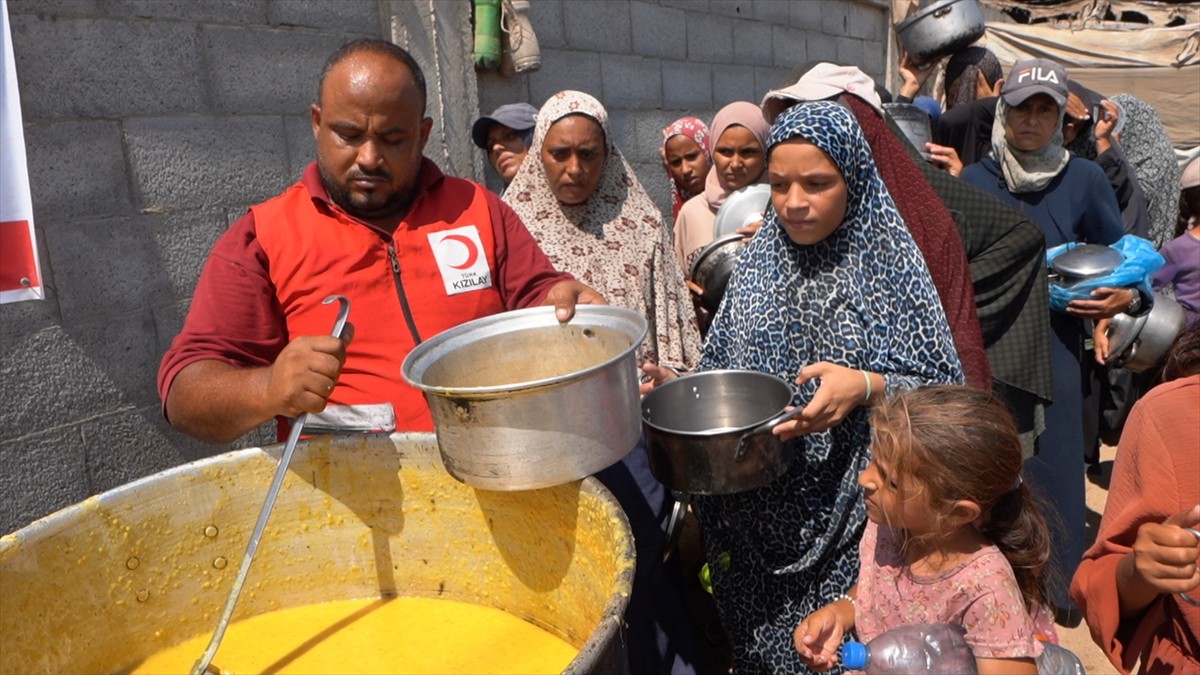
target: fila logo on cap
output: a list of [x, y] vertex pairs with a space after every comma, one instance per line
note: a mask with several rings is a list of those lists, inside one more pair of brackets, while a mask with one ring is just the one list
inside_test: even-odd
[[1021, 70], [1018, 74], [1017, 79], [1017, 84], [1023, 84], [1027, 79], [1031, 79], [1036, 82], [1052, 82], [1056, 84], [1061, 84], [1055, 71], [1051, 69], [1045, 69], [1037, 66]]

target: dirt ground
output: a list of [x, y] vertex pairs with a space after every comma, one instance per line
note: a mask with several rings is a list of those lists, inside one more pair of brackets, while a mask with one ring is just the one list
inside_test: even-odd
[[[698, 527], [693, 518], [689, 516], [679, 542], [680, 561], [683, 565], [685, 585], [685, 599], [701, 637], [699, 647], [700, 661], [697, 665], [699, 675], [726, 675], [729, 671], [727, 645], [709, 596], [701, 589], [696, 576], [703, 559]], [[1058, 631], [1061, 645], [1074, 652], [1080, 659], [1089, 675], [1115, 675], [1119, 672], [1092, 640], [1086, 623], [1081, 623], [1076, 628], [1070, 628], [1060, 625]], [[1094, 537], [1104, 508], [1116, 448], [1105, 446], [1101, 451], [1099, 471], [1094, 470], [1087, 475], [1086, 495], [1088, 508], [1087, 523], [1089, 544]]]

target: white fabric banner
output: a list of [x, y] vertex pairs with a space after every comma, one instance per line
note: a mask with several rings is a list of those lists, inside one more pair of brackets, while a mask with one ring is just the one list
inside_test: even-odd
[[45, 298], [37, 251], [16, 72], [6, 0], [0, 0], [0, 76], [2, 83], [0, 90], [0, 303]]

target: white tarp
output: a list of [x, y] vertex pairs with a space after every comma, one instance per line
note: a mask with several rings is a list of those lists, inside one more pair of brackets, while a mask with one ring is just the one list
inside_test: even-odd
[[0, 303], [43, 298], [44, 294], [37, 252], [18, 90], [7, 8], [7, 0], [0, 0], [0, 75], [2, 81], [0, 88]]

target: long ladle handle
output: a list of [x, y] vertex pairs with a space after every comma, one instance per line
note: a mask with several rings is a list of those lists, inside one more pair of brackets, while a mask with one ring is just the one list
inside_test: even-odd
[[[295, 418], [278, 466], [246, 548], [239, 570], [209, 644], [191, 670], [191, 675], [204, 675], [211, 672], [209, 668], [223, 638], [246, 579], [257, 549], [299, 439], [308, 414], [302, 414]], [[336, 301], [340, 304], [337, 318], [331, 334], [340, 338], [349, 313], [350, 304], [346, 296], [332, 295], [323, 299], [323, 304], [329, 304]], [[219, 675], [219, 670], [214, 672]]]

